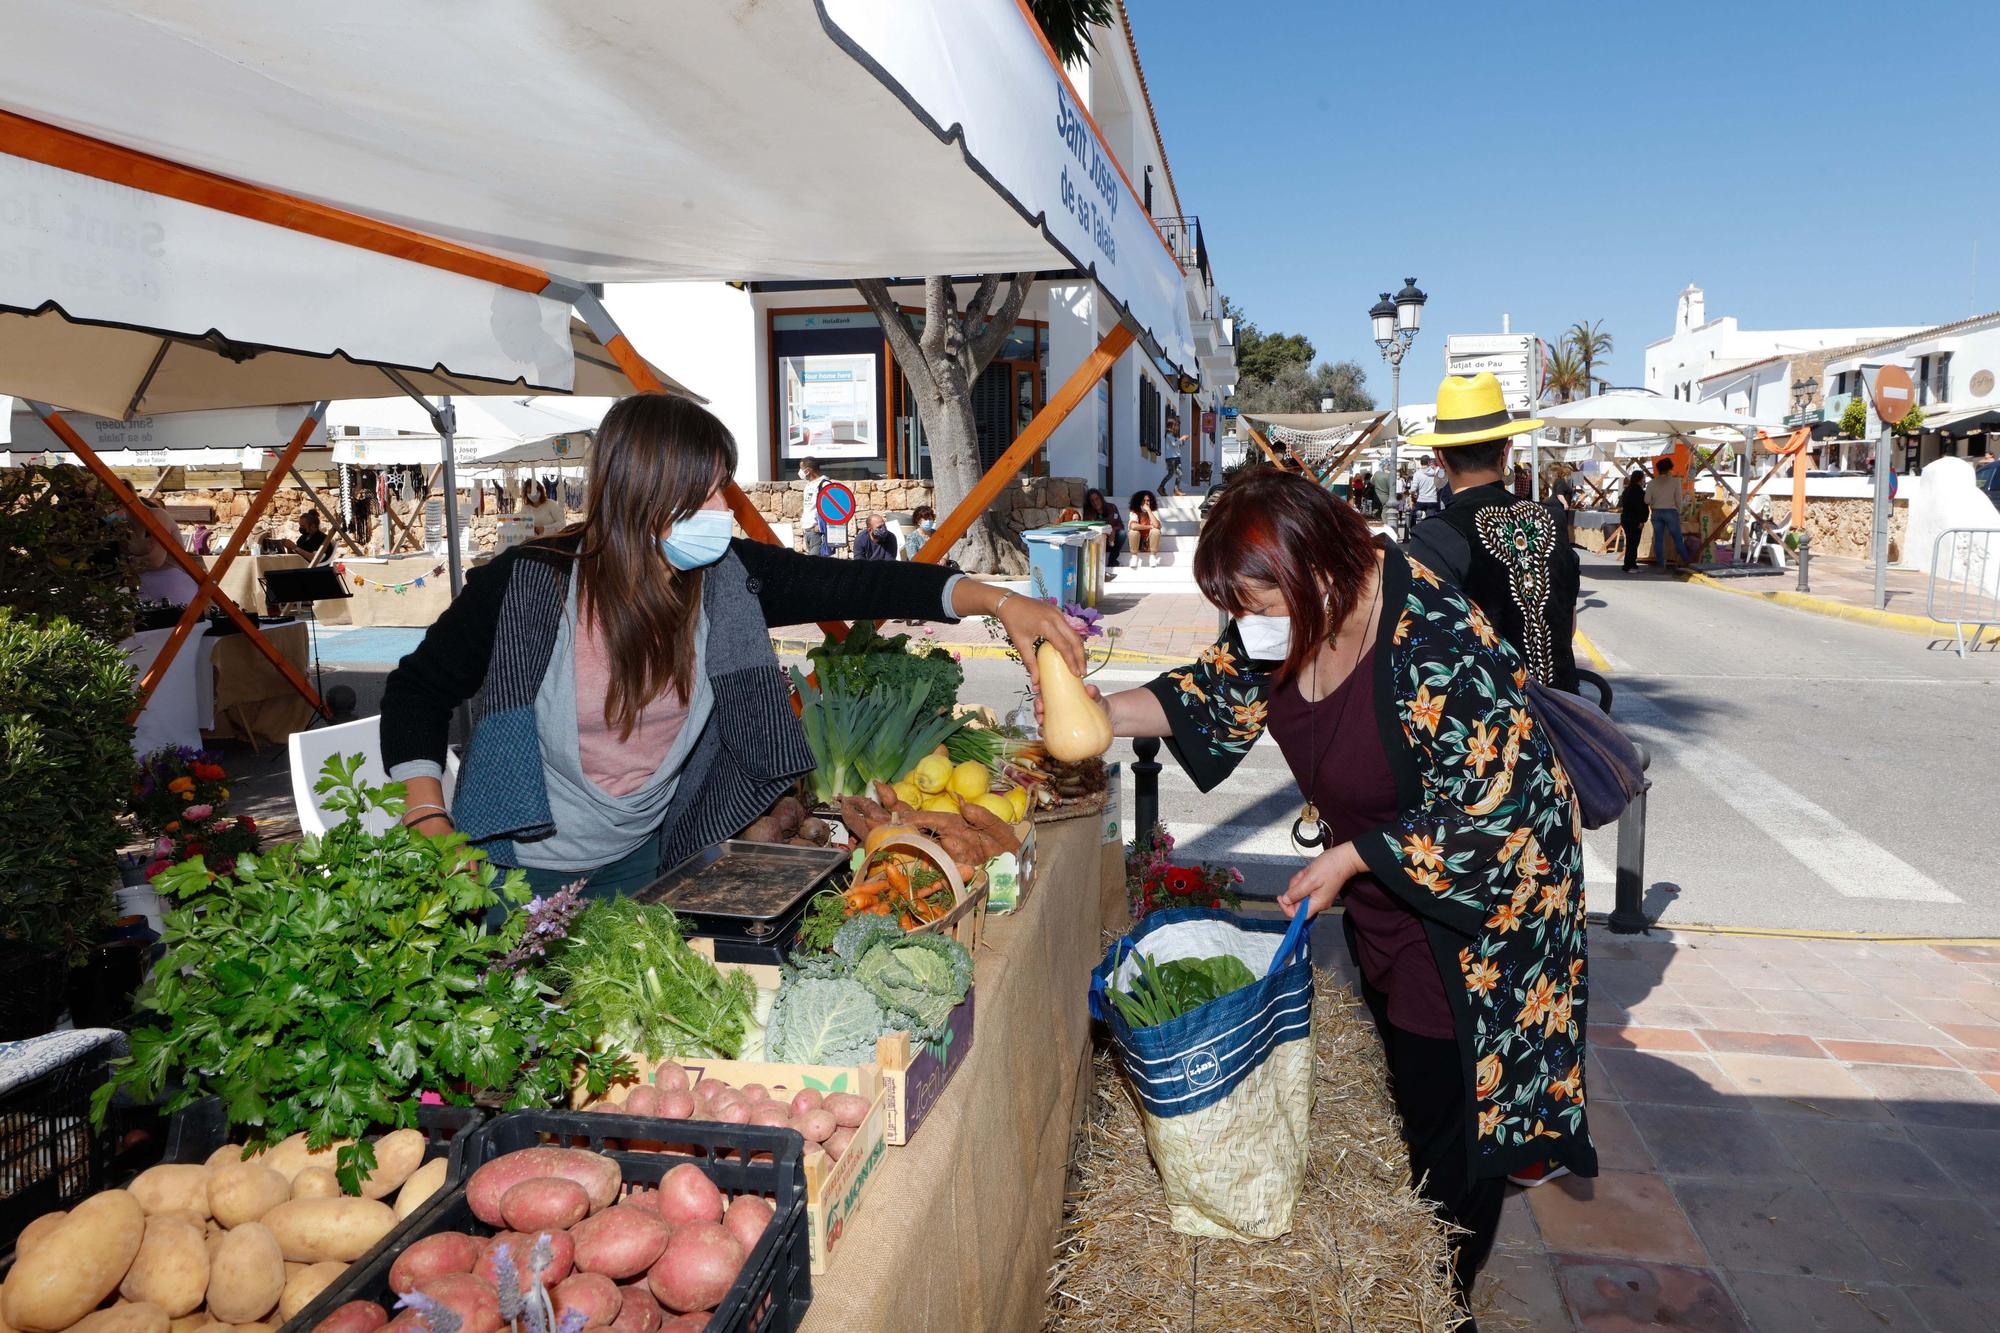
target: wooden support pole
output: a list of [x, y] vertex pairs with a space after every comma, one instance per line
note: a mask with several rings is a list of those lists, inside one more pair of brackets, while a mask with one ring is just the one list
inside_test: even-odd
[[324, 704], [302, 674], [265, 638], [254, 621], [216, 585], [205, 566], [181, 546], [179, 539], [100, 458], [59, 412], [31, 400], [31, 405], [44, 422], [168, 552], [169, 556], [199, 585], [204, 585], [215, 602], [291, 685], [323, 716], [328, 715]]
[[291, 478], [304, 492], [308, 499], [329, 524], [327, 542], [309, 563], [315, 565], [330, 561], [335, 555], [335, 545], [337, 541], [345, 542], [355, 556], [366, 555], [349, 531], [344, 521], [324, 500], [304, 476], [296, 473]]
[[1282, 469], [1283, 464], [1272, 449], [1262, 433], [1245, 418], [1243, 426], [1249, 433], [1251, 438], [1265, 455], [1271, 465]]
[[939, 563], [972, 524], [1044, 445], [1053, 432], [1095, 387], [1136, 339], [1132, 330], [1122, 323], [1109, 331], [967, 495], [941, 522], [914, 559], [926, 563]]
[[276, 494], [286, 474], [313, 433], [325, 408], [319, 403], [309, 410], [234, 530], [214, 566], [207, 571], [212, 582], [202, 582], [175, 625], [174, 630], [139, 683], [137, 704], [128, 720], [135, 722], [150, 700], [211, 599], [211, 588], [217, 588]]

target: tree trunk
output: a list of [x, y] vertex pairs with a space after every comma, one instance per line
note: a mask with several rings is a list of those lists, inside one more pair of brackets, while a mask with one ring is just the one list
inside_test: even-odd
[[[920, 405], [936, 489], [936, 509], [941, 517], [952, 512], [982, 477], [977, 428], [968, 385], [966, 390]], [[949, 555], [962, 569], [972, 573], [1022, 575], [1028, 569], [1024, 551], [1012, 540], [991, 506], [974, 521]]]

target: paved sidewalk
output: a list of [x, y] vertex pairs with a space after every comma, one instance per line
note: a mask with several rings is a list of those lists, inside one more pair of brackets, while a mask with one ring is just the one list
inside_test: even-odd
[[1634, 938], [1591, 931], [1589, 1111], [1603, 1174], [1510, 1192], [1500, 1240], [1477, 1294], [1481, 1328], [1608, 1330], [1653, 1326], [1724, 1330], [2000, 1330], [2000, 945], [1884, 942], [1662, 931]]
[[[1810, 567], [1810, 594], [1796, 592], [1796, 568], [1775, 576], [1717, 579], [1694, 573], [1683, 576], [1706, 587], [1818, 614], [1944, 639], [1954, 639], [1954, 626], [1932, 620], [1927, 611], [1929, 576], [1925, 572], [1891, 567], [1885, 573], [1885, 609], [1875, 609], [1873, 569], [1869, 561], [1847, 557], [1814, 555]], [[1988, 632], [1986, 644], [2000, 646], [2000, 637]]]
[[[1198, 593], [1137, 587], [1124, 592], [1116, 581], [1107, 589], [1099, 608], [1103, 627], [1119, 631], [1113, 646], [1114, 660], [1167, 663], [1189, 662], [1214, 640], [1219, 626], [1215, 609]], [[928, 627], [934, 641], [951, 647], [1001, 654], [1005, 648], [987, 631], [985, 619], [975, 618], [955, 625], [939, 624]], [[821, 641], [818, 632], [810, 627], [789, 627], [772, 632], [781, 649], [800, 651]], [[923, 628], [899, 623], [883, 626], [885, 633], [925, 634]], [[1091, 640], [1093, 658], [1105, 651], [1102, 640]]]

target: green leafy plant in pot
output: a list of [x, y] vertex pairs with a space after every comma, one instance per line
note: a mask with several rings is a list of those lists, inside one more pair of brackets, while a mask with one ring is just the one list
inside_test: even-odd
[[84, 963], [114, 911], [121, 814], [134, 770], [131, 750], [132, 670], [123, 652], [66, 619], [39, 621], [0, 606], [0, 781], [7, 795], [0, 803], [0, 978], [0, 1040], [47, 1032], [62, 1011], [71, 967]]
[[[231, 1122], [259, 1144], [304, 1131], [315, 1149], [338, 1139], [361, 1140], [341, 1149], [336, 1169], [348, 1189], [375, 1165], [366, 1132], [413, 1125], [421, 1094], [516, 1107], [547, 1106], [564, 1098], [580, 1060], [598, 1091], [619, 1071], [616, 1059], [590, 1056], [591, 1037], [573, 1013], [557, 1006], [523, 942], [528, 914], [512, 910], [490, 931], [485, 921], [496, 906], [519, 907], [529, 895], [520, 871], [501, 873], [459, 833], [431, 838], [401, 825], [402, 787], [368, 787], [358, 777], [361, 758], [331, 758], [315, 788], [335, 823], [323, 834], [240, 857], [224, 878], [197, 857], [163, 871], [157, 882], [179, 906], [165, 915], [166, 956], [141, 995], [142, 1024], [93, 1105], [99, 1118], [117, 1089], [146, 1101], [167, 1092], [170, 1111], [210, 1094], [221, 1097]], [[379, 809], [399, 820], [377, 835], [362, 828], [360, 816]]]

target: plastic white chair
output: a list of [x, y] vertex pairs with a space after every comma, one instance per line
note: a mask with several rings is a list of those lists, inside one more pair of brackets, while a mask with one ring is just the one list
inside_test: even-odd
[[[290, 775], [301, 833], [324, 833], [330, 821], [314, 788], [328, 759], [335, 755], [362, 754], [363, 764], [356, 776], [369, 785], [382, 786], [388, 782], [379, 753], [379, 715], [341, 724], [294, 732], [289, 739]], [[442, 783], [444, 805], [452, 806], [459, 760], [448, 749]], [[364, 816], [363, 825], [371, 833], [383, 832], [392, 822], [386, 814], [377, 810]]]

